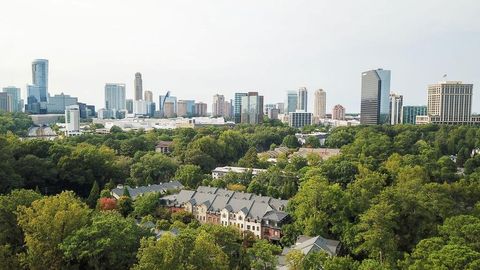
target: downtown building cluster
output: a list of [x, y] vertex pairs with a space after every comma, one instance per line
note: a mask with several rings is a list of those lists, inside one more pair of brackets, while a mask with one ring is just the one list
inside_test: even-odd
[[428, 105], [404, 105], [404, 96], [390, 90], [391, 71], [382, 69], [369, 70], [362, 73], [360, 114], [347, 114], [344, 106], [337, 104], [327, 114], [327, 93], [322, 88], [313, 92], [313, 110], [309, 112], [309, 90], [304, 86], [295, 91], [287, 91], [284, 102], [266, 103], [263, 95], [256, 91], [243, 91], [235, 93], [233, 99], [228, 99], [222, 94], [214, 94], [210, 113], [206, 103], [188, 99], [178, 99], [168, 91], [155, 98], [153, 92], [143, 89], [142, 73], [137, 72], [134, 76], [134, 87], [131, 99], [127, 98], [126, 83], [106, 83], [104, 87], [104, 107], [95, 112], [95, 106], [79, 102], [78, 98], [63, 93], [50, 96], [48, 89], [49, 60], [36, 58], [31, 64], [32, 82], [26, 86], [26, 105], [21, 96], [21, 89], [14, 86], [4, 87], [0, 93], [0, 111], [13, 112], [24, 111], [31, 115], [53, 114], [65, 114], [67, 131], [70, 127], [73, 135], [78, 129], [80, 119], [97, 118], [97, 119], [174, 118], [209, 117], [222, 118], [232, 123], [261, 124], [265, 118], [279, 120], [297, 129], [311, 124], [337, 125], [422, 124], [430, 123], [443, 124], [475, 124], [480, 122], [480, 117], [471, 115], [472, 105], [473, 85], [455, 81], [446, 81], [428, 86]]

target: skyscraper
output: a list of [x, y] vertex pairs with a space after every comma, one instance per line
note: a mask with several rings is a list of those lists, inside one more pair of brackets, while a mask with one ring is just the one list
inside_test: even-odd
[[248, 92], [247, 96], [242, 96], [241, 109], [242, 110], [241, 117], [241, 123], [258, 124], [263, 123], [263, 107], [264, 97], [259, 95], [258, 96], [258, 92]]
[[79, 105], [70, 105], [65, 108], [65, 114], [66, 134], [68, 136], [73, 136], [79, 134], [80, 130], [80, 112]]
[[194, 114], [197, 116], [202, 117], [207, 116], [207, 104], [202, 102], [198, 102], [200, 103], [195, 103], [195, 107]]
[[321, 119], [324, 119], [326, 116], [326, 92], [322, 89], [318, 89], [320, 90], [316, 90], [314, 94], [314, 117]]
[[427, 106], [404, 106], [403, 109], [402, 123], [405, 124], [416, 124], [416, 116], [426, 116], [427, 114]]
[[188, 105], [186, 101], [184, 100], [179, 100], [177, 103], [177, 116], [182, 117], [186, 117], [187, 115], [187, 109]]
[[127, 113], [131, 114], [133, 113], [134, 101], [131, 99], [126, 99], [126, 107]]
[[297, 110], [301, 110], [307, 112], [308, 100], [308, 92], [306, 87], [300, 87], [298, 91], [298, 99]]
[[[164, 104], [167, 102], [169, 102], [173, 104], [173, 113], [176, 114], [177, 110], [177, 98], [174, 96], [170, 96], [170, 92], [169, 91], [165, 94], [167, 95], [160, 95], [159, 98], [159, 110], [162, 117], [167, 117], [165, 116], [166, 110], [165, 112]], [[169, 109], [170, 111], [170, 108]]]
[[332, 111], [332, 119], [335, 120], [345, 120], [345, 109], [342, 105], [338, 104], [336, 105], [335, 105]]
[[295, 112], [297, 109], [298, 98], [298, 94], [294, 91], [288, 91], [287, 94], [286, 106], [286, 110], [285, 113]]
[[125, 84], [111, 83], [107, 83], [105, 86], [105, 109], [117, 112], [121, 110], [125, 110], [126, 108], [125, 89]]
[[13, 112], [18, 112], [22, 111], [22, 108], [21, 103], [22, 105], [21, 96], [21, 89], [13, 86], [9, 86], [4, 88], [3, 87], [3, 92], [8, 94], [12, 96], [12, 108]]
[[428, 90], [428, 115], [430, 116], [431, 122], [442, 124], [465, 124], [470, 122], [471, 118], [472, 98], [473, 84], [464, 84], [460, 81], [448, 81], [444, 82], [441, 82], [437, 84], [429, 85]]
[[135, 72], [135, 77], [134, 86], [135, 96], [134, 100], [142, 100], [143, 94], [142, 77], [141, 73], [137, 72], [136, 74]]
[[402, 123], [403, 109], [403, 96], [395, 93], [391, 93], [390, 96], [390, 124], [393, 125], [400, 124]]
[[9, 94], [4, 92], [0, 92], [0, 112], [12, 112], [13, 110], [13, 100], [12, 95]]
[[234, 111], [233, 114], [235, 123], [240, 123], [241, 121], [242, 107], [241, 109], [242, 103], [242, 97], [249, 95], [246, 93], [235, 93], [234, 107]]
[[212, 116], [214, 117], [221, 116], [225, 116], [225, 99], [224, 95], [216, 94], [213, 97], [212, 112]]
[[57, 114], [61, 114], [65, 113], [66, 107], [71, 105], [75, 105], [78, 104], [78, 98], [76, 97], [72, 97], [72, 96], [63, 93], [52, 96], [49, 96], [49, 100], [47, 104], [47, 113]]
[[46, 106], [48, 99], [48, 69], [49, 65], [48, 60], [44, 59], [37, 59], [32, 62], [32, 84], [27, 86], [27, 104], [26, 108], [27, 112], [35, 114], [42, 113], [46, 113]]
[[366, 125], [371, 125], [386, 124], [390, 123], [390, 104], [389, 100], [390, 88], [390, 82], [391, 72], [388, 70], [379, 69], [367, 71], [362, 73], [361, 109], [360, 123]]
[[146, 90], [144, 93], [144, 100], [148, 102], [153, 102], [153, 95], [152, 91], [150, 91]]

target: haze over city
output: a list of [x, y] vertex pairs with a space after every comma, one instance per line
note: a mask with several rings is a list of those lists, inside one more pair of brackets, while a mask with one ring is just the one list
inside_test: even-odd
[[[135, 1], [22, 1], [4, 1], [1, 5], [0, 30], [2, 37], [0, 44], [0, 86], [14, 85], [22, 88], [22, 96], [26, 96], [25, 87], [31, 80], [31, 59], [42, 58], [49, 59], [49, 91], [51, 95], [65, 92], [99, 108], [103, 107], [105, 82], [126, 83], [127, 98], [133, 98], [134, 72], [142, 72], [144, 89], [153, 91], [155, 102], [159, 95], [169, 90], [178, 98], [193, 99], [211, 104], [213, 94], [220, 93], [232, 99], [235, 92], [257, 91], [265, 96], [265, 103], [284, 102], [287, 91], [306, 86], [310, 91], [309, 103], [313, 103], [312, 91], [321, 88], [328, 92], [327, 107], [340, 103], [350, 112], [360, 112], [361, 72], [381, 67], [392, 71], [391, 90], [404, 95], [404, 104], [413, 105], [426, 104], [427, 85], [443, 80], [443, 75], [448, 74], [448, 79], [479, 85], [480, 43], [480, 2], [476, 1], [331, 1]], [[473, 112], [480, 112], [480, 92], [474, 87]]]

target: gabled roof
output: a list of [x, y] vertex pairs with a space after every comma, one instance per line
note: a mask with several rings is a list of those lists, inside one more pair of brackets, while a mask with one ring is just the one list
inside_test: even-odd
[[264, 216], [262, 217], [265, 219], [274, 221], [279, 222], [285, 219], [288, 215], [286, 212], [280, 211], [272, 210], [267, 212], [266, 212]]
[[164, 193], [168, 191], [179, 189], [183, 189], [184, 187], [180, 182], [176, 181], [173, 181], [169, 182], [157, 184], [146, 186], [142, 186], [134, 188], [127, 186], [120, 187], [114, 188], [111, 192], [113, 196], [118, 198], [119, 197], [123, 195], [125, 187], [127, 189], [128, 189], [130, 195], [133, 200], [134, 200], [139, 196], [141, 196], [147, 193], [153, 192], [157, 192]]
[[313, 237], [301, 236], [297, 239], [297, 243], [291, 248], [294, 249], [300, 250], [306, 255], [312, 252], [321, 251], [325, 252], [334, 257], [337, 253], [337, 249], [340, 243], [339, 241], [334, 240], [326, 239], [320, 236]]

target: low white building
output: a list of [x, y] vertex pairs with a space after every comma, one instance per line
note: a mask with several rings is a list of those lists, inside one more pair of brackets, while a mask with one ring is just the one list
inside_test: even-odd
[[217, 179], [224, 176], [225, 175], [230, 172], [237, 173], [244, 173], [248, 171], [251, 171], [252, 175], [254, 176], [262, 172], [266, 172], [268, 170], [262, 169], [251, 168], [237, 167], [226, 166], [224, 167], [219, 167], [215, 168], [212, 172], [212, 177], [213, 179]]

